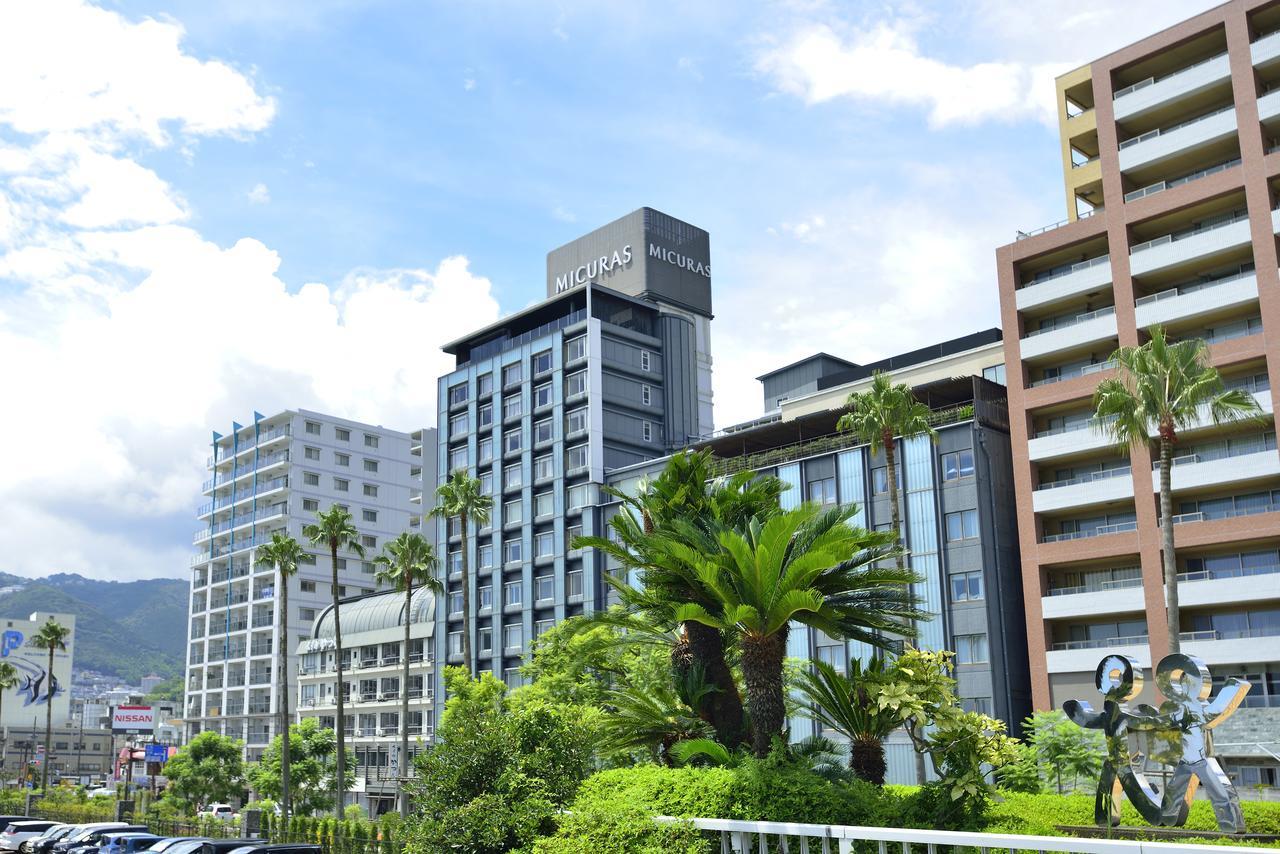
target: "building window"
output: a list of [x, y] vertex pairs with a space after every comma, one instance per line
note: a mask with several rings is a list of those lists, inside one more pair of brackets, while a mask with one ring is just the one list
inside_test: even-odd
[[319, 506], [318, 500], [314, 499], [304, 499], [302, 504], [304, 512], [318, 512]]
[[503, 525], [517, 524], [523, 521], [522, 508], [522, 501], [518, 499], [517, 500], [506, 502], [503, 506]]
[[978, 528], [978, 518], [976, 509], [945, 514], [947, 542], [956, 542], [978, 538], [979, 533]]
[[522, 415], [523, 410], [522, 405], [522, 398], [518, 392], [503, 397], [503, 416], [504, 420], [512, 419]]
[[335, 427], [335, 438], [339, 441], [346, 442], [350, 440], [350, 432], [347, 428]]
[[588, 445], [583, 444], [569, 448], [565, 451], [566, 469], [569, 472], [575, 472], [584, 469], [588, 466]]
[[365, 483], [363, 486], [363, 496], [375, 498], [378, 496], [378, 489], [377, 485]]
[[534, 443], [539, 444], [549, 442], [553, 439], [553, 431], [551, 419], [544, 419], [537, 422], [533, 425]]
[[478, 553], [478, 560], [480, 568], [485, 569], [492, 568], [493, 564], [493, 547], [492, 543], [484, 543], [479, 546]]
[[306, 593], [312, 593], [316, 592], [316, 582], [314, 581], [303, 579], [300, 583], [300, 591]]
[[319, 461], [321, 457], [321, 448], [308, 446], [304, 448], [304, 455], [305, 459]]
[[816, 659], [828, 664], [841, 673], [845, 673], [847, 666], [846, 648], [842, 645], [837, 646], [824, 646], [816, 648]]
[[552, 401], [552, 387], [550, 383], [544, 383], [534, 388], [533, 393], [533, 405], [535, 409], [543, 408], [551, 405]]
[[362, 573], [368, 575], [376, 575], [376, 565], [370, 561], [362, 561], [361, 568]]
[[641, 432], [642, 440], [646, 442], [653, 442], [654, 427], [653, 423], [647, 420], [641, 422]]
[[522, 605], [523, 595], [523, 586], [520, 580], [505, 582], [503, 586], [504, 606], [505, 607]]
[[448, 633], [448, 654], [451, 656], [456, 655], [460, 656], [462, 653], [462, 631], [456, 631]]
[[[872, 481], [873, 495], [878, 495], [887, 494], [888, 490], [888, 471], [887, 466], [884, 466], [871, 469]], [[900, 465], [896, 469], [896, 478], [899, 491], [901, 491], [902, 485], [902, 469]]]
[[468, 399], [468, 388], [465, 382], [450, 387], [448, 391], [448, 398], [450, 406], [459, 405], [465, 403]]
[[550, 350], [545, 350], [532, 355], [532, 368], [535, 375], [549, 372], [552, 368], [552, 355]]
[[493, 390], [493, 377], [492, 373], [487, 373], [480, 375], [477, 379], [477, 396], [486, 396], [491, 394]]
[[337, 564], [337, 569], [340, 571], [345, 571], [347, 568], [347, 559], [343, 558], [338, 558], [336, 562]]
[[319, 486], [319, 474], [311, 472], [304, 472], [303, 479], [305, 486]]
[[478, 460], [479, 464], [491, 463], [493, 459], [493, 442], [492, 438], [484, 438], [478, 444]]
[[574, 543], [575, 539], [582, 536], [583, 530], [581, 524], [570, 526], [566, 528], [566, 547], [572, 552], [576, 550]]
[[551, 479], [554, 475], [553, 457], [549, 454], [534, 458], [534, 479], [538, 480]]
[[517, 463], [503, 467], [504, 489], [509, 490], [520, 488], [523, 484], [522, 473], [522, 465]]
[[375, 523], [377, 522], [377, 511], [369, 509], [362, 509], [362, 519], [364, 522]]
[[961, 665], [968, 664], [984, 664], [989, 662], [989, 655], [987, 638], [985, 634], [955, 635], [956, 655], [956, 663]]
[[961, 709], [966, 712], [972, 712], [989, 716], [992, 714], [992, 703], [991, 698], [985, 697], [975, 697], [971, 698], [960, 698]]
[[468, 416], [466, 412], [453, 416], [449, 420], [449, 437], [456, 437], [465, 434], [468, 430]]
[[534, 622], [534, 636], [535, 640], [539, 638], [552, 629], [555, 624], [553, 619], [541, 619]]
[[564, 346], [565, 350], [565, 361], [569, 362], [584, 358], [587, 356], [587, 337], [584, 335], [566, 341]]
[[649, 351], [642, 349], [639, 353], [640, 368], [644, 371], [649, 371], [651, 368], [651, 355]]
[[535, 557], [538, 558], [550, 557], [554, 556], [554, 537], [553, 532], [539, 532], [535, 537]]
[[482, 610], [491, 609], [493, 605], [493, 588], [491, 584], [486, 584], [478, 587], [477, 591], [479, 602], [478, 607]]
[[364, 436], [364, 446], [366, 447], [375, 449], [379, 447], [379, 437], [375, 435], [366, 433]]
[[491, 403], [486, 403], [478, 407], [477, 412], [477, 423], [480, 430], [491, 426], [493, 421], [493, 407]]
[[566, 593], [568, 597], [580, 597], [584, 594], [583, 570], [579, 569], [570, 571], [566, 573]]
[[348, 454], [335, 452], [334, 456], [335, 464], [342, 467], [348, 467], [350, 463], [350, 457]]
[[553, 494], [550, 492], [543, 492], [534, 495], [534, 512], [535, 518], [542, 518], [552, 516], [554, 512], [554, 507]]
[[312, 435], [321, 435], [321, 427], [320, 423], [312, 421], [305, 421], [305, 433]]
[[586, 393], [587, 389], [587, 371], [578, 371], [565, 377], [565, 391], [566, 397], [572, 397]]
[[465, 445], [450, 450], [449, 453], [448, 467], [450, 472], [467, 468], [468, 458], [467, 448]]
[[504, 453], [512, 453], [520, 451], [523, 447], [522, 442], [522, 436], [519, 428], [517, 428], [503, 432], [503, 439]]
[[450, 616], [462, 614], [464, 609], [463, 602], [463, 595], [461, 591], [454, 591], [449, 593], [448, 606], [448, 612]]
[[478, 629], [478, 649], [481, 654], [491, 654], [493, 650], [493, 630], [490, 626]]
[[535, 598], [538, 603], [552, 602], [554, 598], [554, 578], [550, 575], [544, 575], [535, 578]]
[[518, 362], [502, 367], [502, 380], [504, 389], [511, 387], [520, 383], [523, 377], [522, 364]]
[[363, 467], [365, 472], [373, 473], [377, 473], [379, 469], [379, 465], [376, 460], [366, 459], [363, 462]]
[[572, 436], [587, 430], [588, 424], [588, 411], [587, 407], [582, 407], [566, 413], [566, 436]]
[[567, 491], [567, 508], [571, 510], [578, 510], [587, 506], [589, 502], [589, 484], [581, 484], [570, 487]]
[[363, 535], [361, 538], [362, 546], [367, 549], [376, 549], [377, 545], [377, 537], [370, 535]]
[[810, 481], [808, 485], [808, 501], [819, 504], [837, 504], [836, 487], [836, 479], [832, 477]]
[[646, 384], [641, 384], [640, 396], [641, 404], [647, 406], [651, 405], [652, 397], [652, 389], [650, 385]]
[[1002, 385], [1006, 385], [1006, 371], [1004, 363], [997, 365], [988, 367], [983, 369], [982, 376], [988, 380]]
[[333, 486], [335, 491], [344, 492], [349, 492], [349, 480], [338, 478], [333, 478]]
[[517, 563], [522, 561], [522, 540], [518, 538], [503, 541], [503, 563]]
[[492, 472], [486, 471], [479, 474], [480, 490], [482, 495], [493, 495], [493, 476]]
[[503, 626], [503, 645], [505, 650], [516, 651], [523, 649], [523, 626], [519, 623], [508, 623]]
[[980, 570], [950, 575], [952, 602], [961, 602], [982, 600], [984, 596], [983, 587], [983, 575]]
[[952, 453], [944, 454], [942, 458], [943, 481], [952, 481], [974, 476], [974, 454], [970, 448]]

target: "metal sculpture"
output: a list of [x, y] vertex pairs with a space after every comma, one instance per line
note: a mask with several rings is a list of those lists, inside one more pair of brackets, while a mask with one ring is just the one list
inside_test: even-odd
[[1129, 655], [1113, 654], [1103, 658], [1096, 671], [1095, 683], [1104, 700], [1102, 712], [1095, 712], [1087, 701], [1068, 700], [1062, 708], [1073, 722], [1084, 728], [1102, 730], [1105, 737], [1106, 752], [1099, 778], [1095, 801], [1095, 824], [1117, 826], [1120, 822], [1120, 804], [1122, 795], [1127, 797], [1144, 819], [1153, 824], [1159, 823], [1161, 815], [1161, 801], [1159, 795], [1140, 771], [1134, 768], [1128, 747], [1127, 735], [1130, 730], [1151, 729], [1151, 717], [1130, 709], [1124, 704], [1140, 694], [1143, 684], [1141, 665]]
[[[1195, 656], [1177, 653], [1162, 658], [1155, 672], [1158, 689], [1167, 698], [1158, 709], [1142, 704], [1131, 710], [1124, 705], [1142, 690], [1141, 666], [1130, 656], [1115, 654], [1104, 657], [1096, 672], [1096, 685], [1105, 698], [1102, 713], [1094, 712], [1086, 702], [1071, 700], [1064, 704], [1064, 711], [1078, 726], [1104, 730], [1108, 753], [1100, 776], [1095, 805], [1095, 823], [1117, 825], [1119, 821], [1119, 798], [1122, 792], [1149, 823], [1162, 826], [1183, 826], [1197, 787], [1203, 784], [1222, 831], [1240, 834], [1246, 830], [1237, 792], [1215, 759], [1208, 755], [1207, 732], [1232, 715], [1250, 690], [1249, 682], [1231, 677], [1215, 700], [1209, 701], [1213, 680], [1205, 663]], [[1146, 732], [1151, 758], [1174, 769], [1162, 798], [1141, 773], [1134, 768], [1127, 742], [1128, 732]]]

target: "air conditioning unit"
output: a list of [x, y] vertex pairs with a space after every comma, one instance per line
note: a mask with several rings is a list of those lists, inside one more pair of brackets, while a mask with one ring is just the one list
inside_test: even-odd
[[383, 701], [387, 699], [387, 698], [383, 693], [379, 692], [377, 695], [377, 700], [379, 701]]
[[364, 735], [364, 731], [357, 727], [354, 731], [354, 737], [360, 737]]
[[375, 733], [377, 736], [381, 736], [384, 734], [384, 730], [381, 727], [377, 728]]

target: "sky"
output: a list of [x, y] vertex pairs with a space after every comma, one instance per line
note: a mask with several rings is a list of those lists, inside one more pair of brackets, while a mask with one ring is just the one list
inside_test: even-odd
[[298, 406], [406, 430], [431, 425], [437, 377], [452, 367], [440, 344], [543, 297], [547, 251], [641, 206], [653, 206], [711, 232], [715, 315], [712, 332], [716, 424], [722, 427], [760, 414], [759, 374], [820, 350], [864, 362], [998, 324], [994, 251], [1016, 233], [1065, 217], [1053, 106], [1053, 76], [1214, 5], [1202, 0], [951, 0], [934, 3], [714, 0], [686, 3], [292, 0], [13, 0], [0, 4], [0, 384], [0, 570], [36, 577], [63, 570], [100, 578], [186, 577], [210, 430]]

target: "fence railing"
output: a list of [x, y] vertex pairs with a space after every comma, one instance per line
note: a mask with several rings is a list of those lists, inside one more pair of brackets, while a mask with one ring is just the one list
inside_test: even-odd
[[1066, 852], [1070, 854], [1255, 854], [1259, 849], [1239, 846], [1215, 846], [1151, 842], [1136, 840], [1094, 839], [930, 830], [745, 821], [700, 818], [686, 819], [659, 817], [656, 822], [670, 824], [689, 824], [699, 830], [719, 833], [721, 853], [747, 854], [782, 851], [809, 854], [847, 854], [868, 850], [873, 844], [880, 854], [919, 851], [957, 851], [968, 848], [978, 852], [1001, 850], [1011, 851]]

